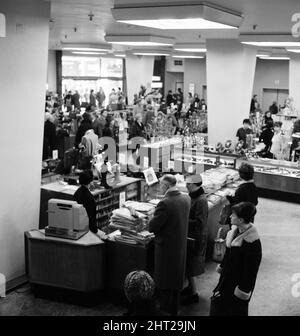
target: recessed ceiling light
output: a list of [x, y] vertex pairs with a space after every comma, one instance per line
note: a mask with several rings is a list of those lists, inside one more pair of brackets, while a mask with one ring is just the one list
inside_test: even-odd
[[61, 50], [72, 51], [110, 51], [111, 49], [111, 45], [105, 44], [96, 44], [80, 43], [76, 44], [68, 43], [63, 43], [61, 47], [63, 49]]
[[4, 14], [0, 13], [0, 37], [6, 37], [6, 18]]
[[177, 58], [204, 58], [204, 56], [200, 56], [199, 54], [199, 56], [193, 55], [172, 55], [172, 57]]
[[259, 59], [270, 60], [288, 60], [291, 58], [284, 56], [262, 56], [258, 58], [261, 58]]
[[108, 42], [110, 43], [122, 45], [135, 46], [164, 46], [169, 45], [171, 46], [172, 44], [161, 43], [155, 42], [141, 42], [135, 41], [137, 42], [131, 41], [124, 41], [122, 42]]
[[68, 51], [92, 51], [90, 52], [95, 51], [107, 51], [108, 49], [92, 48], [79, 48], [81, 47], [75, 48], [68, 47], [64, 47], [61, 49]]
[[73, 51], [72, 54], [76, 54], [89, 55], [103, 55], [107, 54], [103, 52], [87, 52], [87, 51], [85, 52], [81, 51], [83, 52], [77, 51]]
[[296, 53], [300, 53], [300, 49], [287, 49], [288, 52]]
[[174, 38], [165, 37], [152, 35], [106, 35], [104, 38], [108, 43], [115, 44], [134, 46], [171, 46], [174, 44], [175, 40]]
[[207, 20], [199, 18], [188, 18], [186, 19], [172, 19], [150, 20], [138, 20], [118, 21], [123, 23], [141, 26], [152, 28], [161, 29], [205, 29], [238, 29], [235, 27]]
[[124, 54], [115, 54], [116, 57], [126, 57], [126, 55]]
[[133, 52], [134, 55], [145, 56], [168, 56], [171, 54], [169, 53], [152, 52]]
[[111, 10], [112, 14], [116, 21], [124, 23], [160, 29], [236, 29], [241, 23], [243, 19], [240, 13], [233, 12], [232, 10], [222, 8], [213, 4], [203, 3], [197, 4], [193, 1], [186, 1], [179, 4], [159, 5], [156, 6], [152, 3], [144, 3], [139, 6], [130, 4], [124, 4], [124, 1], [115, 0], [114, 8]]
[[278, 42], [274, 42], [268, 41], [270, 42], [264, 41], [266, 42], [253, 41], [249, 41], [249, 42], [244, 41], [240, 43], [257, 46], [262, 47], [300, 47], [300, 42], [282, 42], [284, 41]]
[[186, 52], [205, 52], [208, 50], [205, 48], [174, 48], [174, 50]]

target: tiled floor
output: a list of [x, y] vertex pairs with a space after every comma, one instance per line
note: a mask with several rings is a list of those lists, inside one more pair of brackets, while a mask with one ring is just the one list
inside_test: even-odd
[[[255, 291], [251, 300], [249, 314], [261, 316], [300, 315], [300, 297], [292, 296], [292, 287], [296, 284], [292, 280], [293, 274], [300, 273], [300, 205], [263, 198], [259, 200], [258, 211], [255, 223], [260, 233], [263, 247], [263, 257], [257, 280]], [[38, 298], [35, 298], [28, 285], [8, 294], [5, 299], [0, 299], [0, 315], [21, 315], [32, 316], [42, 315], [92, 316], [121, 315], [126, 311], [126, 307], [108, 301], [89, 307]], [[187, 307], [181, 307], [179, 315], [196, 316], [207, 316], [209, 309], [209, 299], [211, 292], [218, 280], [218, 276], [215, 270], [216, 264], [210, 261], [207, 265], [206, 273], [199, 277], [199, 286], [200, 303]]]

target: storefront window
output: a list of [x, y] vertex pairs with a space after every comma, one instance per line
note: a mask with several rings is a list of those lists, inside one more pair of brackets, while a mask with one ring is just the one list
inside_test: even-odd
[[89, 102], [89, 98], [90, 90], [94, 90], [95, 93], [99, 91], [100, 87], [104, 90], [106, 97], [104, 104], [105, 107], [108, 103], [108, 98], [110, 93], [113, 88], [117, 91], [119, 87], [123, 90], [123, 60], [118, 58], [111, 58], [67, 56], [63, 56], [62, 61], [62, 88], [63, 92], [73, 91], [77, 90], [81, 98], [81, 102]]
[[62, 59], [62, 73], [63, 77], [67, 76], [84, 77], [88, 76], [89, 77], [99, 77], [100, 75], [100, 60], [99, 58], [87, 57], [79, 57], [67, 56], [63, 56]]

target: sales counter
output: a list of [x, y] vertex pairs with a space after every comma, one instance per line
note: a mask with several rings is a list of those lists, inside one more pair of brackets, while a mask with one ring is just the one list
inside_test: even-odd
[[[120, 178], [120, 183], [112, 185], [112, 189], [106, 189], [102, 187], [91, 191], [95, 198], [97, 206], [97, 226], [100, 228], [106, 224], [113, 210], [119, 207], [120, 203], [120, 194], [125, 193], [125, 200], [139, 200], [141, 196], [141, 179], [133, 178], [121, 175]], [[79, 185], [70, 185], [62, 181], [56, 181], [41, 186], [40, 216], [39, 227], [41, 229], [45, 228], [48, 224], [48, 201], [52, 198], [67, 200], [73, 200], [73, 196]]]
[[83, 292], [89, 292], [98, 291], [104, 289], [105, 282], [105, 243], [94, 234], [89, 232], [78, 240], [72, 240], [45, 236], [45, 230], [32, 230], [25, 233], [25, 252], [26, 272], [29, 282], [32, 284], [48, 286]]

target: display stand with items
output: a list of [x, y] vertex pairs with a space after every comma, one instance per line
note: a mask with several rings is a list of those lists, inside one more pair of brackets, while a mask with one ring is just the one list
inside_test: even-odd
[[[95, 198], [97, 205], [97, 226], [100, 228], [104, 226], [108, 223], [111, 214], [113, 210], [118, 208], [120, 203], [120, 194], [125, 193], [125, 200], [136, 200], [140, 199], [140, 179], [127, 177], [128, 176], [120, 176], [121, 181], [110, 189], [106, 189], [97, 185], [94, 190], [91, 191]], [[48, 225], [48, 201], [52, 198], [67, 200], [73, 200], [73, 195], [79, 186], [75, 185], [70, 185], [62, 181], [58, 181], [42, 185], [41, 188], [40, 217], [39, 228], [42, 229]]]
[[[246, 161], [254, 166], [254, 180], [257, 187], [262, 189], [273, 190], [295, 194], [300, 194], [300, 166], [298, 162], [285, 161], [269, 159], [262, 159], [250, 159]], [[241, 159], [237, 163], [237, 169], [241, 163], [245, 161]]]

